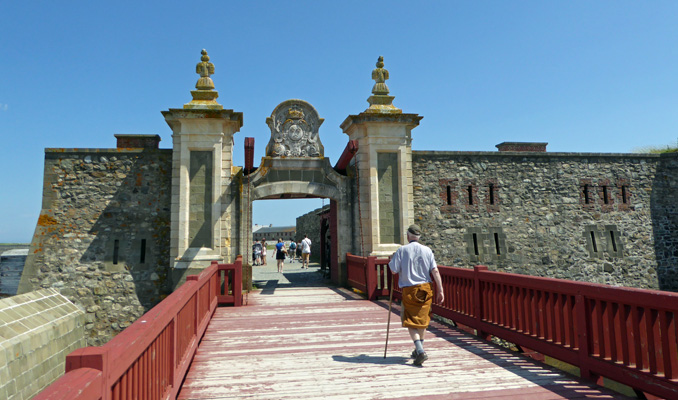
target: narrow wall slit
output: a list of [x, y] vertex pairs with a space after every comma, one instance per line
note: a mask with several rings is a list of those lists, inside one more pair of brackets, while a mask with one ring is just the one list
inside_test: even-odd
[[604, 186], [602, 187], [603, 195], [603, 200], [604, 204], [609, 204], [608, 186]]
[[472, 237], [473, 237], [474, 253], [476, 256], [479, 255], [479, 251], [477, 234], [473, 232]]
[[116, 265], [118, 264], [119, 250], [119, 241], [117, 238], [115, 241], [114, 239], [113, 258], [113, 264]]
[[499, 237], [497, 232], [495, 232], [494, 235], [494, 239], [495, 243], [496, 253], [497, 255], [501, 255], [501, 252], [499, 242]]
[[447, 205], [452, 205], [451, 193], [451, 189], [450, 185], [447, 185], [446, 192], [447, 190]]
[[140, 262], [141, 264], [145, 263], [146, 253], [146, 239], [141, 239], [140, 258]]
[[584, 202], [586, 204], [590, 204], [589, 191], [589, 187], [586, 183], [583, 188]]
[[596, 240], [595, 236], [595, 232], [593, 231], [590, 232], [591, 237], [593, 252], [596, 253], [598, 252]]
[[473, 186], [471, 185], [469, 185], [467, 189], [468, 195], [468, 203], [469, 205], [473, 205]]
[[613, 251], [616, 253], [618, 251], [616, 242], [614, 232], [615, 231], [611, 230], [609, 231], [610, 235], [610, 239], [613, 249]]
[[622, 202], [623, 204], [627, 204], [628, 202], [628, 192], [626, 184], [621, 186], [622, 198]]
[[494, 193], [494, 189], [495, 189], [493, 184], [490, 184], [489, 187], [489, 201], [490, 205], [494, 205], [495, 204]]

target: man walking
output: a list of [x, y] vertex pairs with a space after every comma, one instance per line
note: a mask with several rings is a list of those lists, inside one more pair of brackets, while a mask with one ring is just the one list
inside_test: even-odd
[[414, 359], [414, 365], [420, 366], [429, 358], [423, 347], [425, 331], [429, 324], [433, 294], [431, 282], [431, 276], [436, 283], [436, 303], [443, 303], [444, 297], [441, 278], [432, 252], [429, 247], [422, 245], [418, 242], [422, 232], [418, 225], [414, 224], [408, 228], [407, 233], [408, 244], [401, 247], [395, 252], [389, 263], [389, 267], [393, 273], [400, 274], [398, 283], [402, 291], [402, 305], [401, 318], [403, 327], [407, 327], [411, 338], [414, 342], [415, 350], [411, 353]]
[[311, 250], [311, 240], [307, 237], [309, 236], [305, 235], [304, 238], [301, 243], [302, 249], [302, 269], [304, 268], [308, 269], [309, 265], [309, 261]]

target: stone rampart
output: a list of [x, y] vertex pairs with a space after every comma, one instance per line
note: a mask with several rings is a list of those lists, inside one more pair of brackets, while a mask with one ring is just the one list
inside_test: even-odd
[[86, 345], [84, 329], [85, 321], [85, 313], [54, 289], [40, 290], [0, 300], [0, 398], [10, 400], [28, 400], [63, 374], [65, 369], [65, 357], [71, 352]]
[[484, 264], [495, 270], [533, 275], [653, 289], [678, 291], [678, 155], [499, 152], [430, 152], [414, 151], [413, 156], [413, 171], [415, 220], [423, 229], [422, 243], [432, 246], [439, 264], [462, 267]]
[[143, 149], [46, 149], [42, 208], [19, 288], [19, 294], [42, 288], [54, 288], [86, 311], [88, 345], [101, 345], [132, 323], [171, 291], [168, 269], [169, 257], [171, 170], [171, 150]]

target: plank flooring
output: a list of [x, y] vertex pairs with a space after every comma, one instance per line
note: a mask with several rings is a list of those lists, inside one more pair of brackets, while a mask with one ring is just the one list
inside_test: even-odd
[[248, 294], [248, 306], [237, 308], [218, 308], [194, 359], [178, 399], [526, 399], [622, 399], [626, 397], [577, 380], [573, 377], [437, 322], [432, 323], [424, 343], [430, 359], [421, 367], [415, 367], [409, 356], [414, 347], [405, 328], [400, 327], [398, 307], [392, 314], [388, 353], [384, 359], [384, 346], [388, 312], [386, 302], [370, 302], [345, 289], [325, 287], [289, 287], [265, 289]]

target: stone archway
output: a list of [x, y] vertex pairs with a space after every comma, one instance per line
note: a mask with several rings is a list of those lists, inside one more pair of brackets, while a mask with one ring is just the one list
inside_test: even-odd
[[346, 277], [346, 265], [345, 254], [352, 251], [352, 241], [338, 241], [339, 237], [348, 238], [352, 236], [351, 220], [350, 181], [348, 177], [339, 173], [333, 169], [328, 159], [324, 157], [324, 149], [318, 134], [318, 130], [323, 121], [313, 106], [302, 100], [293, 99], [280, 103], [267, 120], [272, 135], [266, 148], [266, 155], [262, 159], [260, 166], [250, 173], [243, 176], [241, 229], [242, 237], [240, 253], [248, 255], [252, 236], [252, 204], [255, 200], [270, 199], [325, 198], [330, 199], [330, 235], [332, 239], [332, 255], [330, 273], [332, 281], [337, 284], [344, 284]]

